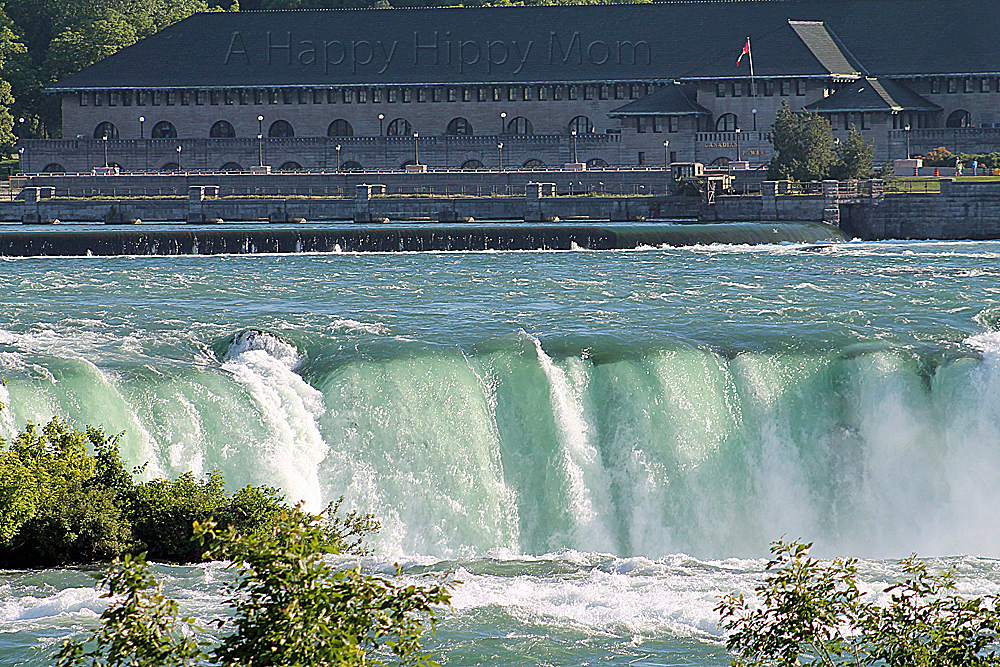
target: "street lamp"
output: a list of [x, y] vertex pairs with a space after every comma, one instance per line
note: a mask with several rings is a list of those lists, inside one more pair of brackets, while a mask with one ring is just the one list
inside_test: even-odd
[[669, 169], [669, 163], [668, 152], [669, 140], [665, 140], [663, 143], [664, 150], [665, 164], [665, 169]]
[[144, 124], [145, 118], [144, 116], [140, 116], [138, 120], [139, 121], [140, 129], [140, 139], [144, 139]]
[[18, 119], [20, 129], [18, 134], [20, 139], [24, 139], [24, 131], [26, 119], [23, 116]]
[[176, 149], [177, 155], [177, 164], [178, 172], [181, 172], [181, 156], [182, 148], [179, 144]]
[[24, 159], [25, 151], [25, 147], [21, 146], [18, 150], [18, 170], [21, 174], [25, 173], [25, 157]]
[[418, 132], [413, 132], [414, 144], [414, 161], [416, 165], [419, 165], [418, 150], [418, 136], [419, 136]]
[[738, 126], [735, 130], [736, 137], [737, 151], [736, 155], [737, 157], [737, 162], [741, 161], [740, 137], [741, 133], [741, 130]]
[[910, 132], [911, 126], [908, 122], [904, 127], [906, 143], [906, 159], [910, 159]]
[[506, 112], [501, 112], [500, 115], [500, 134], [503, 134], [505, 129], [505, 120], [507, 115]]
[[380, 130], [379, 135], [382, 136], [383, 134], [383, 128], [384, 114], [380, 113], [378, 116], [379, 121], [380, 125]]
[[503, 171], [502, 155], [503, 143], [499, 141], [497, 145], [498, 153], [498, 159], [499, 171]]
[[572, 140], [572, 146], [573, 150], [572, 161], [575, 165], [578, 162], [577, 157], [577, 130], [571, 130]]
[[342, 162], [341, 161], [341, 145], [337, 143], [336, 147], [337, 155], [337, 171], [339, 172], [341, 169]]

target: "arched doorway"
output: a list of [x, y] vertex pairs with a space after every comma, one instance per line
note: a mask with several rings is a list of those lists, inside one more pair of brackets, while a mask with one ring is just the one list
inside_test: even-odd
[[177, 138], [177, 131], [174, 125], [167, 121], [160, 121], [153, 126], [150, 135], [152, 139], [170, 139]]
[[971, 127], [971, 114], [966, 110], [959, 109], [951, 113], [946, 120], [946, 127], [951, 128], [962, 128]]

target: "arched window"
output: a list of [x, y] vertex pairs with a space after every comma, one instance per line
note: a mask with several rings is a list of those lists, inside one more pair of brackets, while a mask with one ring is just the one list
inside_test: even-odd
[[971, 115], [968, 111], [959, 109], [953, 112], [948, 117], [946, 123], [946, 127], [951, 128], [960, 128], [971, 127]]
[[736, 115], [731, 113], [726, 113], [719, 117], [716, 123], [716, 132], [734, 132], [738, 126], [738, 119]]
[[466, 170], [480, 170], [485, 169], [484, 163], [477, 159], [471, 159], [466, 161], [461, 165], [461, 169]]
[[533, 134], [533, 127], [531, 123], [527, 118], [519, 116], [512, 119], [507, 125], [507, 132], [511, 134]]
[[721, 156], [716, 158], [711, 162], [711, 166], [724, 167], [728, 165], [731, 160], [729, 157]]
[[547, 165], [539, 159], [535, 158], [530, 158], [522, 164], [525, 169], [544, 169]]
[[473, 128], [467, 119], [460, 117], [451, 120], [448, 125], [446, 130], [446, 134], [451, 135], [473, 135]]
[[153, 126], [150, 135], [152, 139], [166, 139], [177, 138], [177, 130], [169, 121], [160, 121]]
[[239, 163], [233, 162], [226, 162], [220, 169], [220, 171], [227, 172], [243, 172], [243, 167]]
[[160, 169], [161, 172], [179, 171], [179, 166], [177, 162], [168, 162], [163, 165]]
[[279, 171], [302, 171], [302, 166], [298, 163], [294, 161], [286, 161], [279, 167]]
[[348, 160], [341, 165], [341, 171], [359, 171], [363, 170], [363, 166], [359, 162], [352, 160]]
[[44, 167], [42, 171], [48, 173], [66, 173], [66, 168], [62, 165], [58, 163], [49, 163]]
[[572, 119], [569, 124], [569, 128], [570, 132], [576, 131], [577, 134], [592, 133], [594, 132], [594, 127], [589, 118], [585, 116], [577, 116]]
[[409, 159], [405, 161], [400, 165], [400, 169], [405, 170], [407, 166], [415, 165], [416, 163], [413, 159]]
[[346, 119], [337, 119], [330, 123], [328, 130], [328, 136], [354, 136], [354, 131], [352, 126]]
[[235, 129], [232, 124], [224, 120], [219, 120], [210, 128], [210, 138], [232, 138], [236, 137]]
[[390, 122], [385, 133], [389, 136], [407, 136], [412, 134], [412, 128], [410, 122], [402, 118], [397, 118]]
[[602, 159], [598, 158], [592, 158], [586, 161], [586, 165], [588, 169], [601, 169], [606, 168], [609, 166], [607, 162]]
[[276, 120], [269, 128], [268, 136], [274, 138], [289, 138], [294, 137], [294, 131], [291, 124], [284, 120]]
[[104, 139], [105, 137], [109, 139], [119, 139], [119, 134], [115, 125], [106, 121], [97, 125], [94, 132], [94, 139]]

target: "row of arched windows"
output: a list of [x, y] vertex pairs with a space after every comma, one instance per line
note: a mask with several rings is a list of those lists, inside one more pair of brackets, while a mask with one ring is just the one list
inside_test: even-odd
[[[152, 126], [149, 137], [153, 139], [172, 139], [178, 137], [177, 128], [169, 121], [160, 121]], [[388, 123], [384, 132], [389, 136], [411, 136], [414, 129], [406, 118], [396, 118]], [[518, 116], [506, 123], [505, 130], [507, 134], [534, 134], [533, 125], [526, 117]], [[466, 118], [458, 117], [451, 120], [446, 127], [445, 135], [470, 135], [474, 134], [472, 125]], [[267, 136], [274, 138], [288, 138], [296, 136], [293, 127], [287, 120], [276, 120], [269, 127]], [[235, 127], [227, 120], [220, 120], [213, 124], [209, 133], [210, 138], [233, 138], [237, 137]], [[354, 130], [350, 122], [344, 119], [336, 119], [328, 125], [327, 136], [354, 136]], [[569, 122], [567, 129], [578, 134], [594, 133], [594, 125], [587, 116], [576, 116]], [[97, 125], [93, 135], [95, 139], [119, 139], [119, 130], [113, 123], [105, 121]]]

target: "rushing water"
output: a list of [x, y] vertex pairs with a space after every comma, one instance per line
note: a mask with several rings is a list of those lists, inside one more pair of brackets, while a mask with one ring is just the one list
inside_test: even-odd
[[[275, 484], [315, 509], [343, 494], [350, 506], [375, 513], [383, 523], [369, 568], [386, 568], [399, 560], [410, 574], [450, 570], [463, 582], [431, 647], [446, 665], [726, 665], [728, 661], [712, 609], [721, 593], [750, 590], [760, 576], [769, 542], [783, 535], [815, 540], [819, 555], [861, 555], [866, 585], [874, 587], [899, 573], [894, 560], [913, 551], [959, 568], [964, 593], [1000, 591], [1000, 528], [994, 503], [1000, 477], [1000, 243], [845, 243], [823, 253], [796, 246], [708, 247], [609, 252], [0, 259], [0, 403], [0, 437], [55, 414], [125, 432], [123, 453], [155, 476], [222, 469], [232, 489], [247, 483]], [[85, 570], [7, 572], [0, 580], [0, 663], [42, 665], [55, 642], [94, 622], [104, 605]], [[157, 567], [187, 612], [208, 620], [220, 611], [219, 584], [230, 575], [218, 563], [195, 567]]]

